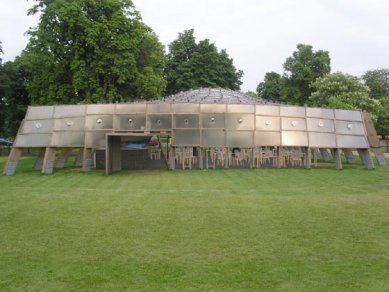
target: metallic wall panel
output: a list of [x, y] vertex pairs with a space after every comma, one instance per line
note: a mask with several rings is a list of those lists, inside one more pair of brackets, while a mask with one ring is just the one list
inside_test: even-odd
[[231, 147], [237, 146], [238, 147], [252, 147], [253, 145], [253, 132], [251, 131], [227, 131], [226, 136], [226, 146]]
[[281, 138], [282, 146], [308, 146], [308, 139], [307, 132], [287, 131], [282, 131], [281, 134]]
[[202, 128], [225, 128], [225, 114], [223, 113], [213, 113], [211, 114], [205, 113], [201, 115], [201, 124]]
[[51, 134], [42, 134], [38, 133], [40, 134], [30, 134], [18, 135], [15, 142], [13, 146], [16, 147], [46, 147], [49, 145], [51, 138]]
[[87, 105], [86, 113], [89, 115], [105, 115], [114, 114], [116, 105], [114, 104], [91, 104]]
[[110, 131], [89, 131], [91, 132], [86, 132], [85, 137], [85, 147], [88, 148], [105, 148], [106, 146], [106, 134], [112, 132]]
[[25, 120], [44, 119], [50, 119], [53, 117], [54, 107], [52, 106], [29, 106], [26, 115]]
[[175, 124], [174, 125], [175, 128], [199, 128], [199, 114], [178, 114], [174, 115], [174, 120]]
[[171, 113], [171, 104], [167, 103], [151, 103], [147, 105], [147, 112], [150, 113]]
[[138, 113], [146, 113], [146, 104], [144, 103], [131, 103], [129, 104], [117, 104], [116, 107], [116, 114], [121, 114]]
[[226, 128], [230, 130], [254, 130], [254, 115], [252, 114], [226, 114]]
[[81, 117], [85, 116], [86, 110], [86, 105], [61, 105], [59, 106], [55, 106], [54, 111], [54, 118], [77, 117]]
[[225, 146], [225, 132], [221, 130], [203, 130], [202, 133], [202, 146], [207, 147], [220, 147]]
[[260, 132], [256, 131], [254, 137], [254, 145], [257, 146], [280, 146], [281, 144], [281, 136], [280, 132]]
[[354, 135], [365, 135], [365, 131], [363, 123], [359, 122], [343, 121], [335, 121], [335, 125], [336, 131], [337, 134]]
[[198, 113], [199, 111], [200, 105], [195, 103], [179, 103], [175, 104], [172, 104], [172, 109], [174, 113]]
[[305, 109], [304, 107], [292, 106], [280, 106], [280, 115], [282, 116], [299, 117], [305, 117]]
[[314, 118], [307, 118], [307, 125], [308, 131], [317, 132], [333, 132], [335, 131], [334, 122], [333, 120], [322, 119]]
[[281, 120], [281, 124], [282, 130], [302, 131], [305, 131], [306, 129], [306, 119], [300, 118], [290, 118], [282, 117]]
[[227, 112], [232, 113], [254, 113], [255, 111], [255, 105], [247, 104], [248, 105], [236, 104], [228, 104], [227, 107]]
[[82, 117], [62, 118], [54, 120], [54, 131], [84, 131], [85, 127], [85, 118], [84, 116]]
[[148, 120], [149, 122], [148, 127], [150, 127], [150, 130], [171, 130], [172, 126], [172, 115], [170, 114], [154, 114], [152, 115], [148, 115]]
[[309, 137], [309, 147], [316, 148], [336, 148], [337, 144], [336, 143], [336, 136], [335, 134], [327, 133], [318, 133], [310, 132], [312, 133], [308, 133]]
[[367, 140], [365, 136], [353, 136], [341, 135], [337, 135], [337, 144], [338, 148], [352, 148], [350, 149], [357, 148], [368, 148], [369, 146]]
[[256, 130], [265, 131], [280, 131], [280, 117], [272, 117], [256, 116]]
[[118, 131], [119, 130], [130, 130], [128, 131], [134, 130], [138, 130], [142, 131], [146, 130], [146, 114], [122, 114], [124, 115], [119, 115], [115, 116], [117, 121], [118, 121], [118, 125], [116, 125]]
[[361, 112], [357, 111], [347, 110], [343, 110], [338, 109], [334, 110], [335, 114], [335, 118], [339, 120], [358, 121], [362, 121], [362, 117]]
[[200, 104], [200, 111], [204, 113], [225, 113], [226, 111], [226, 104]]
[[82, 147], [84, 146], [85, 138], [85, 132], [82, 131], [78, 132], [74, 131], [72, 132], [65, 131], [63, 132], [54, 132], [52, 136], [51, 142], [51, 146], [64, 147], [75, 147], [77, 146]]
[[88, 130], [113, 129], [113, 116], [111, 115], [87, 115], [86, 118], [85, 125], [85, 129]]
[[256, 114], [259, 115], [280, 116], [280, 106], [276, 105], [256, 105]]
[[307, 117], [314, 117], [326, 119], [334, 119], [334, 110], [332, 109], [314, 108], [306, 108], [306, 113]]
[[49, 119], [45, 120], [36, 120], [24, 121], [23, 126], [22, 133], [51, 133], [51, 132], [53, 128], [53, 121], [52, 119]]
[[200, 130], [175, 130], [174, 133], [173, 139], [175, 147], [176, 146], [200, 146]]

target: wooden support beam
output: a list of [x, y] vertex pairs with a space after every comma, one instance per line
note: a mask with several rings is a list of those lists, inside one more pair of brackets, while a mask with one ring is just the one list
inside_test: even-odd
[[9, 176], [14, 175], [15, 171], [16, 171], [17, 165], [19, 161], [22, 154], [22, 149], [20, 148], [12, 148], [5, 165], [3, 170], [3, 174]]
[[387, 164], [384, 154], [380, 148], [371, 148], [371, 149], [373, 152], [377, 161], [380, 166], [385, 166]]
[[306, 169], [310, 169], [311, 167], [311, 158], [312, 160], [311, 153], [311, 149], [307, 147], [304, 152], [305, 152], [304, 159], [304, 165]]
[[84, 148], [83, 153], [83, 171], [87, 172], [91, 171], [93, 164], [93, 149], [89, 148]]
[[42, 173], [45, 174], [52, 174], [54, 165], [56, 149], [51, 147], [47, 147], [45, 151], [44, 160], [43, 158]]
[[34, 166], [34, 170], [42, 170], [43, 162], [45, 153], [45, 149], [46, 148], [42, 147], [39, 154], [38, 155], [35, 161]]
[[341, 168], [342, 170], [342, 164], [340, 152], [340, 149], [335, 148], [337, 149], [333, 149], [333, 155], [335, 159], [336, 165], [336, 169], [340, 170]]
[[75, 164], [76, 167], [82, 167], [83, 165], [83, 158], [84, 148], [80, 148], [78, 153], [76, 157]]
[[331, 160], [331, 156], [327, 150], [327, 149], [322, 148], [318, 149], [320, 150], [321, 155], [323, 159], [323, 160], [327, 162]]
[[355, 163], [355, 158], [353, 153], [351, 149], [342, 149], [344, 154], [346, 158], [348, 163], [352, 164]]
[[359, 155], [361, 159], [368, 169], [371, 170], [375, 168], [374, 163], [370, 154], [370, 153], [369, 149], [357, 149]]
[[72, 148], [63, 148], [55, 164], [55, 168], [61, 169], [64, 168], [65, 165], [72, 151]]
[[197, 149], [199, 156], [199, 169], [203, 169], [204, 167], [204, 153], [203, 148], [199, 147]]
[[169, 168], [170, 170], [174, 170], [175, 168], [175, 148], [172, 146], [169, 151], [170, 151], [169, 156]]

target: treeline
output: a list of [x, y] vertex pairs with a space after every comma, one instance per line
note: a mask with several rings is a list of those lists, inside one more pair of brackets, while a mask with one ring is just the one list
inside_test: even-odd
[[[0, 58], [0, 137], [14, 137], [28, 105], [123, 102], [142, 99], [151, 100], [165, 95], [202, 87], [221, 87], [239, 91], [243, 72], [235, 67], [226, 50], [220, 50], [209, 40], [196, 41], [193, 29], [182, 32], [169, 46], [167, 54], [155, 33], [146, 25], [130, 0], [95, 1], [91, 0], [35, 0], [35, 5], [29, 10], [29, 14], [40, 13], [40, 20], [37, 27], [28, 31], [30, 37], [29, 42], [23, 52], [11, 62], [2, 63]], [[377, 128], [382, 135], [388, 135], [389, 97], [389, 69], [379, 69], [366, 72], [361, 79], [341, 73], [331, 73], [329, 52], [320, 50], [315, 52], [311, 46], [299, 44], [296, 51], [284, 62], [284, 73], [269, 72], [258, 86], [257, 91], [248, 93], [264, 99], [293, 104], [367, 110], [373, 114]], [[0, 56], [2, 53], [0, 41]]]

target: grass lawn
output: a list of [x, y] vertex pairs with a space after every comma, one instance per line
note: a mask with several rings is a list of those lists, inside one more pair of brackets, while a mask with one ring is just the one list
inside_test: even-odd
[[[239, 290], [302, 291], [389, 291], [389, 167], [378, 167], [373, 171], [366, 170], [362, 165], [344, 166], [344, 170], [336, 171], [333, 165], [317, 169], [267, 169], [168, 171], [127, 171], [106, 177], [102, 171], [87, 173], [68, 167], [51, 175], [42, 175], [31, 170], [34, 160], [27, 158], [21, 161], [16, 175], [12, 177], [0, 176], [0, 291], [7, 291], [97, 291], [139, 290], [144, 291], [234, 291]], [[4, 166], [5, 158], [0, 158], [0, 168]]]

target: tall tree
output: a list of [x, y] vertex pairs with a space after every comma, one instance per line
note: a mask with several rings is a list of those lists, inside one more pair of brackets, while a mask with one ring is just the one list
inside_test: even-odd
[[292, 56], [287, 58], [283, 66], [284, 68], [284, 72], [285, 84], [282, 89], [282, 93], [284, 101], [288, 101], [302, 105], [307, 102], [312, 92], [311, 83], [315, 82], [316, 79], [330, 73], [330, 59], [329, 52], [321, 50], [313, 51], [312, 45], [298, 44], [297, 47], [297, 51], [293, 52]]
[[365, 73], [362, 77], [365, 83], [370, 89], [370, 96], [375, 99], [378, 99], [382, 97], [389, 96], [389, 69], [385, 68], [382, 69], [370, 70], [366, 72]]
[[258, 96], [264, 99], [276, 101], [281, 101], [281, 93], [282, 85], [283, 81], [281, 75], [275, 72], [269, 72], [265, 74], [265, 76], [264, 81], [258, 84], [257, 89], [256, 88]]
[[131, 0], [35, 0], [37, 4], [29, 10], [30, 14], [40, 13], [40, 21], [37, 28], [30, 31], [30, 41], [23, 55], [23, 61], [28, 70], [29, 75], [28, 90], [33, 103], [38, 103], [110, 102], [135, 98], [151, 99], [161, 95], [167, 85], [163, 78], [163, 70], [165, 63], [163, 47], [152, 30], [143, 23]]
[[375, 126], [378, 134], [383, 136], [384, 137], [389, 137], [389, 96], [383, 96], [379, 100], [378, 99], [379, 103], [377, 114], [377, 122]]
[[225, 50], [218, 51], [217, 47], [207, 39], [201, 41], [197, 44], [194, 35], [194, 30], [192, 29], [179, 34], [178, 38], [169, 44], [168, 62], [165, 71], [165, 75], [167, 82], [167, 90], [168, 94], [173, 94], [178, 92], [201, 87], [221, 87], [236, 90], [240, 89], [242, 83], [240, 79], [243, 75], [242, 71], [236, 69], [231, 58], [230, 58]]

